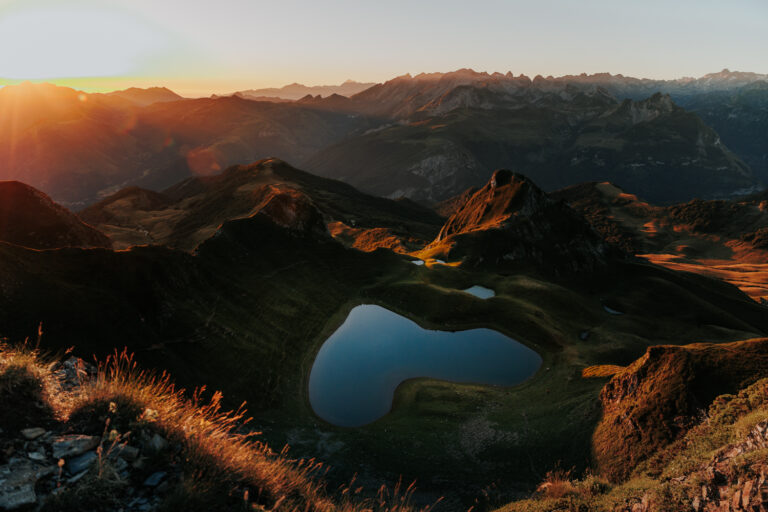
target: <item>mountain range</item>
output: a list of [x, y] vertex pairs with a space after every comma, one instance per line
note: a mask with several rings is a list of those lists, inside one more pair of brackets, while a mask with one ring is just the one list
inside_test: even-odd
[[697, 79], [655, 82], [605, 74], [544, 78], [461, 71], [402, 76], [351, 95], [306, 96], [296, 101], [253, 101], [241, 96], [186, 100], [165, 89], [131, 89], [108, 94], [90, 94], [46, 84], [9, 86], [0, 89], [0, 147], [1, 179], [17, 179], [37, 187], [61, 203], [80, 209], [128, 185], [159, 191], [186, 177], [214, 173], [231, 166], [271, 156], [294, 162], [314, 173], [343, 180], [374, 195], [440, 201], [486, 182], [495, 168], [506, 167], [525, 173], [547, 191], [586, 181], [611, 181], [654, 203], [725, 197], [757, 191], [762, 187], [766, 158], [761, 134], [766, 115], [765, 75], [724, 71]]

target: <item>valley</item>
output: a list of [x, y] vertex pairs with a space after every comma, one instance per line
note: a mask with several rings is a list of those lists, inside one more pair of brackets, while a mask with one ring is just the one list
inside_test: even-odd
[[[14, 340], [30, 335], [42, 318], [46, 346], [52, 350], [75, 346], [76, 354], [105, 356], [116, 346], [126, 346], [144, 366], [170, 371], [182, 386], [205, 385], [222, 391], [234, 405], [245, 399], [263, 437], [271, 446], [289, 445], [293, 457], [318, 457], [333, 468], [325, 477], [339, 486], [354, 475], [370, 489], [402, 478], [419, 482], [415, 502], [426, 504], [442, 496], [450, 509], [469, 506], [492, 484], [500, 501], [521, 497], [558, 463], [585, 469], [591, 464], [591, 437], [601, 417], [600, 392], [608, 377], [582, 378], [582, 373], [593, 367], [624, 368], [654, 345], [728, 342], [765, 336], [768, 326], [765, 308], [733, 286], [704, 276], [670, 270], [632, 257], [596, 234], [567, 238], [610, 216], [581, 216], [548, 196], [525, 177], [500, 170], [446, 220], [415, 203], [368, 197], [344, 184], [306, 174], [277, 159], [227, 169], [218, 176], [185, 181], [157, 196], [131, 188], [81, 214], [110, 236], [119, 250], [68, 248], [38, 251], [3, 242], [0, 329]], [[391, 412], [370, 424], [352, 429], [334, 426], [318, 418], [312, 408], [310, 376], [319, 349], [360, 304], [377, 305], [425, 329], [466, 332], [470, 329], [492, 329], [540, 354], [541, 366], [532, 378], [511, 388], [408, 378], [397, 387]], [[382, 228], [429, 263], [414, 266], [408, 256], [374, 244], [357, 250], [354, 235]], [[483, 287], [496, 293], [485, 301], [461, 290]], [[332, 234], [328, 227], [341, 222], [363, 231]], [[511, 247], [520, 251], [514, 259], [501, 257]], [[549, 244], [568, 241], [566, 254]]]
[[[106, 510], [308, 510], [321, 512], [568, 511], [715, 510], [723, 499], [741, 511], [765, 492], [768, 355], [768, 201], [762, 132], [768, 75], [723, 71], [693, 79], [651, 80], [604, 73], [545, 77], [458, 70], [404, 75], [378, 83], [347, 81], [340, 85], [242, 89], [233, 94], [187, 99], [162, 86], [101, 93], [30, 82], [0, 87], [0, 509], [78, 510], [86, 501]], [[64, 436], [82, 436], [83, 453], [54, 456]], [[5, 501], [23, 474], [26, 504], [13, 508]], [[112, 452], [120, 442], [134, 459]]]

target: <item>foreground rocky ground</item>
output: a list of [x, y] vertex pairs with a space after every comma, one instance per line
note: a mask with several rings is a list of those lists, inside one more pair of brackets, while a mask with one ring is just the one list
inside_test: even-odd
[[65, 512], [86, 510], [111, 512], [152, 511], [308, 510], [351, 512], [361, 510], [413, 510], [409, 503], [413, 489], [383, 489], [364, 497], [361, 488], [352, 484], [328, 492], [322, 479], [325, 467], [317, 461], [288, 459], [286, 450], [276, 454], [265, 443], [257, 441], [243, 410], [222, 412], [219, 392], [206, 399], [204, 388], [189, 395], [175, 388], [166, 374], [158, 376], [140, 370], [130, 355], [116, 353], [97, 368], [73, 356], [61, 362], [47, 362], [37, 351], [0, 344], [0, 510], [25, 510]]
[[[82, 491], [81, 486], [91, 486], [97, 478], [107, 487], [130, 483], [124, 490], [127, 499], [115, 506], [114, 510], [133, 511], [152, 510], [158, 506], [161, 498], [170, 488], [169, 481], [181, 477], [171, 458], [167, 465], [158, 463], [159, 456], [166, 452], [179, 452], [179, 446], [171, 446], [163, 436], [141, 429], [137, 435], [122, 434], [114, 429], [110, 429], [110, 417], [104, 418], [104, 433], [100, 436], [76, 432], [72, 425], [60, 424], [27, 427], [17, 431], [0, 431], [0, 509], [10, 510], [31, 507], [38, 511], [68, 507], [67, 501], [72, 501]], [[63, 395], [59, 399], [77, 394], [82, 384], [95, 377], [97, 368], [78, 358], [72, 357], [64, 361], [53, 363], [49, 368], [51, 376]], [[117, 414], [117, 405], [112, 401], [109, 411]], [[31, 407], [46, 409], [43, 403], [33, 403]], [[13, 410], [3, 414], [14, 414]], [[152, 410], [145, 413], [151, 416]]]

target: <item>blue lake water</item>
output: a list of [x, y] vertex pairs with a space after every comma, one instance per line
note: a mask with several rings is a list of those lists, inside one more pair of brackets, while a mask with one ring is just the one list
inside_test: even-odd
[[310, 404], [317, 415], [331, 424], [348, 427], [365, 425], [387, 414], [391, 409], [395, 388], [405, 380], [418, 377], [426, 377], [455, 382], [509, 386], [518, 384], [532, 377], [541, 365], [542, 359], [537, 353], [526, 346], [494, 330], [483, 328], [452, 332], [424, 329], [411, 320], [377, 305], [361, 305], [352, 309], [344, 323], [324, 342], [317, 355], [310, 374], [309, 385]]
[[477, 285], [476, 285], [462, 291], [471, 294], [482, 299], [487, 299], [495, 296], [495, 291], [491, 289]]

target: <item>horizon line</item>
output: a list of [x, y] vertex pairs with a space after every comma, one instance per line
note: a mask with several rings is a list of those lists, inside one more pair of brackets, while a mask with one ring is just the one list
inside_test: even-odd
[[[86, 93], [106, 93], [122, 91], [133, 88], [141, 89], [164, 88], [178, 94], [178, 90], [194, 89], [198, 84], [209, 93], [182, 97], [188, 98], [231, 95], [246, 90], [279, 89], [294, 85], [310, 88], [339, 86], [349, 82], [364, 84], [369, 83], [377, 85], [400, 78], [413, 78], [432, 75], [445, 75], [465, 71], [490, 77], [499, 76], [507, 76], [517, 78], [525, 77], [531, 80], [541, 78], [546, 80], [573, 77], [585, 77], [606, 76], [652, 81], [665, 81], [670, 82], [686, 80], [696, 80], [719, 73], [744, 73], [760, 75], [768, 78], [768, 73], [750, 71], [732, 70], [726, 67], [718, 71], [709, 72], [697, 77], [693, 76], [681, 76], [673, 78], [650, 78], [606, 71], [588, 73], [553, 75], [543, 75], [539, 73], [533, 76], [522, 73], [516, 75], [510, 71], [503, 72], [495, 71], [478, 71], [468, 67], [463, 67], [448, 71], [423, 71], [416, 73], [406, 72], [381, 81], [349, 78], [335, 83], [312, 84], [294, 81], [280, 85], [236, 87], [233, 83], [248, 81], [241, 79], [231, 79], [233, 86], [222, 92], [223, 88], [216, 91], [202, 86], [206, 81], [210, 82], [211, 78], [167, 77], [93, 76], [71, 77], [21, 78], [0, 77], [0, 88], [28, 83], [33, 84], [48, 84], [67, 88]], [[162, 83], [175, 82], [189, 84], [180, 88], [162, 84]], [[85, 85], [89, 82], [94, 84], [90, 86]], [[105, 84], [99, 87], [99, 81]]]

